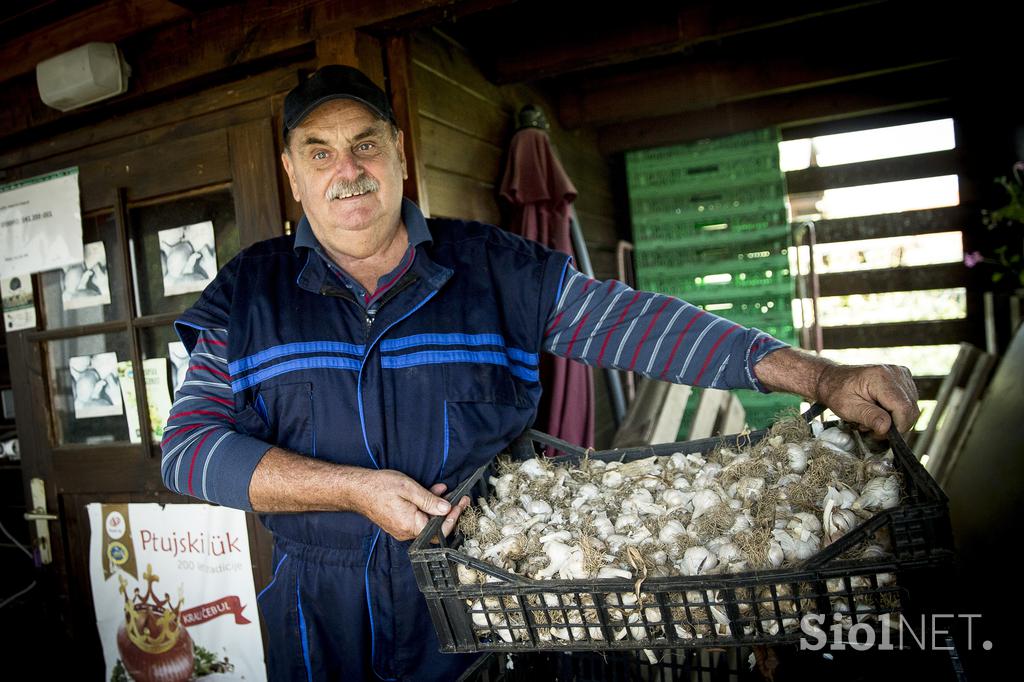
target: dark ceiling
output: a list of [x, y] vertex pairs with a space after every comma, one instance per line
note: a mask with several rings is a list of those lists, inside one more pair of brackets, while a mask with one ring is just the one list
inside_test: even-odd
[[[897, 0], [823, 0], [651, 2], [604, 3], [569, 0], [410, 0], [388, 3], [388, 20], [364, 27], [377, 34], [436, 27], [467, 48], [485, 74], [497, 84], [530, 83], [547, 92], [556, 103], [558, 119], [568, 128], [584, 127], [597, 130], [608, 151], [660, 142], [660, 130], [693, 129], [695, 135], [729, 132], [706, 127], [716, 120], [737, 127], [827, 118], [832, 108], [867, 112], [958, 97], [979, 102], [1004, 90], [1008, 100], [1019, 69], [1019, 4], [979, 0], [947, 6]], [[70, 43], [84, 38], [119, 41], [158, 26], [201, 21], [223, 7], [244, 19], [247, 41], [273, 30], [250, 18], [307, 13], [311, 37], [322, 14], [344, 15], [351, 6], [367, 14], [374, 3], [307, 0], [293, 2], [161, 0], [51, 0], [8, 4], [0, 21], [1, 80], [26, 76], [55, 34]], [[105, 33], [100, 37], [81, 35], [99, 23]], [[82, 24], [82, 16], [98, 18]]]

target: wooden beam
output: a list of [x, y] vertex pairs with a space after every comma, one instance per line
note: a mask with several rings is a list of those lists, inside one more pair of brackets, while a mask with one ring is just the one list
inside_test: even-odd
[[[128, 93], [118, 98], [64, 115], [39, 103], [33, 76], [27, 75], [15, 78], [5, 85], [6, 102], [17, 103], [0, 109], [0, 130], [6, 138], [46, 124], [60, 125], [64, 130], [86, 125], [83, 113], [93, 112], [90, 123], [107, 115], [131, 110], [134, 102], [148, 98], [152, 102], [181, 94], [185, 84], [194, 83], [207, 87], [279, 65], [281, 57], [310, 46], [320, 37], [377, 23], [436, 6], [457, 4], [457, 0], [351, 0], [341, 3], [330, 0], [309, 0], [299, 3], [268, 3], [255, 0], [246, 1], [206, 11], [188, 21], [183, 20], [126, 37], [118, 43], [133, 71]], [[87, 29], [79, 37], [82, 43], [94, 38]], [[10, 147], [20, 145], [0, 139], [0, 146]], [[0, 72], [0, 81], [15, 74]]]
[[409, 37], [403, 35], [386, 38], [385, 42], [391, 99], [399, 127], [403, 132], [407, 171], [407, 177], [404, 184], [404, 195], [417, 204], [426, 217], [430, 215], [425, 172], [421, 154], [421, 143], [416, 88], [413, 76]]
[[236, 223], [247, 225], [247, 230], [240, 230], [240, 234], [252, 237], [252, 242], [243, 241], [240, 248], [245, 248], [253, 242], [283, 235], [281, 202], [278, 192], [277, 177], [277, 160], [274, 153], [275, 139], [280, 133], [271, 129], [270, 117], [234, 126], [228, 129], [228, 142], [230, 153], [232, 184]]
[[[937, 289], [969, 286], [973, 278], [962, 262], [943, 264], [824, 274], [819, 275], [820, 297], [829, 296]], [[809, 280], [806, 291], [810, 291]]]
[[818, 167], [786, 172], [787, 189], [791, 194], [819, 192], [829, 189], [956, 174], [962, 170], [962, 163], [956, 149], [825, 167]]
[[[497, 13], [497, 21], [505, 21], [505, 30], [487, 36], [488, 44], [478, 51], [486, 60], [496, 83], [503, 84], [531, 81], [644, 59], [687, 52], [702, 44], [821, 18], [828, 15], [849, 13], [886, 4], [883, 0], [869, 2], [849, 2], [827, 3], [803, 1], [786, 3], [781, 7], [774, 3], [752, 2], [731, 3], [727, 6], [715, 2], [686, 3], [685, 7], [661, 6], [645, 7], [643, 12], [624, 13], [619, 5], [595, 5], [582, 14], [574, 5], [560, 13], [556, 4], [549, 9], [555, 16], [543, 21], [522, 12]], [[531, 40], [524, 42], [519, 37], [528, 33]], [[566, 30], [567, 22], [571, 22], [576, 30]]]
[[964, 341], [975, 341], [979, 335], [976, 331], [976, 325], [972, 325], [965, 319], [951, 320], [921, 321], [826, 327], [822, 327], [824, 348], [869, 348], [945, 344], [955, 344]]
[[0, 82], [34, 70], [39, 62], [90, 42], [118, 42], [132, 35], [159, 25], [188, 17], [190, 13], [187, 9], [167, 0], [109, 0], [10, 41], [0, 47]]
[[898, 111], [844, 118], [805, 125], [788, 126], [781, 131], [781, 139], [790, 140], [861, 131], [865, 130], [911, 124], [954, 117], [954, 109], [947, 103], [939, 103], [915, 108], [902, 109]]
[[[100, 123], [75, 129], [63, 134], [51, 137], [38, 144], [22, 147], [0, 154], [0, 169], [10, 169], [28, 164], [37, 164], [56, 157], [67, 156], [72, 164], [101, 158], [117, 151], [111, 147], [143, 146], [166, 140], [186, 137], [199, 131], [202, 125], [201, 121], [214, 112], [225, 111], [240, 105], [251, 104], [254, 116], [268, 116], [272, 113], [267, 99], [274, 94], [289, 90], [297, 84], [296, 68], [287, 66], [225, 84], [197, 94], [179, 98], [171, 102], [136, 111], [129, 115], [108, 117]], [[236, 122], [229, 113], [225, 124]]]
[[[819, 27], [812, 36], [799, 27], [784, 33], [764, 31], [741, 41], [726, 42], [661, 65], [640, 65], [630, 68], [589, 72], [583, 77], [560, 82], [559, 118], [569, 127], [604, 125], [631, 120], [642, 110], [648, 116], [665, 116], [758, 97], [813, 88], [916, 67], [957, 57], [963, 48], [961, 37], [946, 18], [921, 18], [921, 24], [902, 15], [886, 21], [877, 15], [837, 19]], [[864, 41], [869, 38], [873, 43], [886, 45], [885, 50], [864, 50]], [[808, 41], [821, 42], [811, 56], [808, 52]]]
[[668, 116], [647, 118], [645, 109], [636, 109], [645, 118], [598, 128], [600, 148], [608, 154], [630, 150], [677, 144], [773, 126], [785, 127], [889, 111], [916, 108], [926, 104], [946, 101], [953, 96], [959, 65], [952, 61], [885, 74], [867, 76], [858, 80], [756, 98]]
[[518, 0], [464, 0], [457, 2], [439, 3], [432, 7], [400, 16], [370, 25], [365, 26], [366, 30], [378, 36], [385, 37], [389, 35], [410, 33], [420, 29], [425, 29], [445, 22], [454, 23], [473, 15], [516, 3]]
[[818, 221], [814, 223], [817, 244], [905, 236], [963, 230], [968, 226], [970, 217], [968, 208], [961, 206], [848, 218]]

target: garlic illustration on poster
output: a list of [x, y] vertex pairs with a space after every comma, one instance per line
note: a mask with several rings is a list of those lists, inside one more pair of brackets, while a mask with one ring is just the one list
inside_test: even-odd
[[105, 352], [86, 356], [69, 357], [68, 365], [71, 376], [75, 418], [80, 419], [120, 415], [123, 411], [122, 398], [117, 370], [118, 360], [115, 352]]
[[207, 505], [111, 504], [94, 503], [87, 505], [91, 528], [90, 573], [97, 624], [106, 663], [106, 680], [113, 682], [171, 682], [229, 680], [265, 681], [266, 677], [245, 517], [241, 511]]
[[158, 231], [161, 255], [164, 295], [168, 296], [201, 291], [213, 280], [217, 272], [214, 227], [210, 220], [200, 223]]
[[102, 241], [88, 243], [84, 245], [84, 261], [62, 267], [61, 280], [62, 303], [65, 311], [110, 304], [111, 300], [105, 247]]

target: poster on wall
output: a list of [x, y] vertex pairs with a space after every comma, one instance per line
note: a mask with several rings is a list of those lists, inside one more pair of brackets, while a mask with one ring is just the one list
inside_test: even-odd
[[209, 220], [205, 222], [159, 231], [158, 236], [160, 245], [164, 295], [169, 296], [192, 292], [200, 292], [212, 281], [217, 272], [217, 266], [213, 223]]
[[[168, 391], [167, 361], [163, 358], [151, 358], [143, 361], [145, 383], [151, 432], [151, 439], [155, 442], [161, 442], [171, 407], [171, 402]], [[137, 408], [137, 399], [134, 380], [134, 373], [131, 361], [118, 362], [117, 369], [125, 410], [126, 419], [131, 443], [142, 443], [141, 426]]]
[[0, 293], [4, 315], [4, 326], [7, 332], [17, 331], [23, 329], [34, 329], [36, 325], [33, 284], [29, 274], [0, 280]]
[[79, 200], [78, 168], [74, 167], [0, 186], [0, 278], [4, 279], [71, 265], [84, 261], [81, 212]]
[[115, 352], [106, 352], [87, 356], [78, 356], [69, 358], [68, 363], [72, 379], [75, 419], [81, 419], [120, 415], [123, 411], [122, 398], [117, 370], [118, 360]]
[[106, 664], [105, 680], [110, 682], [149, 681], [173, 682], [229, 680], [266, 681], [266, 675], [244, 511], [199, 504], [91, 504], [86, 505], [90, 521], [90, 574], [97, 624]]
[[107, 305], [111, 302], [107, 268], [107, 260], [104, 243], [99, 241], [85, 244], [83, 261], [62, 268], [61, 282], [62, 304], [65, 311], [101, 305]]

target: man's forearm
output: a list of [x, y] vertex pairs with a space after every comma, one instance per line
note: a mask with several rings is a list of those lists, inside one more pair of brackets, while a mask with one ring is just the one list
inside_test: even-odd
[[754, 366], [754, 372], [760, 382], [771, 391], [780, 391], [800, 395], [813, 402], [820, 400], [821, 392], [820, 384], [823, 371], [828, 367], [836, 365], [832, 361], [789, 348], [785, 348], [769, 353]]
[[360, 494], [368, 489], [372, 471], [359, 467], [335, 464], [299, 455], [274, 446], [262, 458], [253, 473], [249, 487], [249, 497], [253, 510], [259, 512], [360, 511]]

